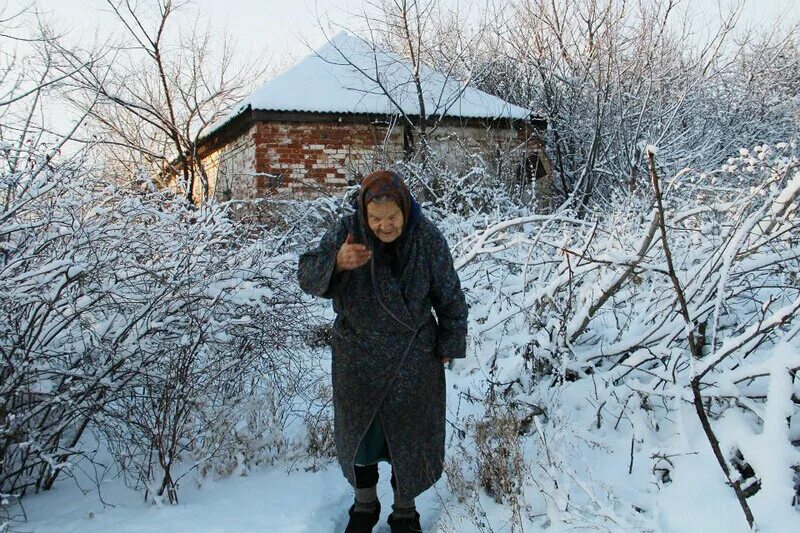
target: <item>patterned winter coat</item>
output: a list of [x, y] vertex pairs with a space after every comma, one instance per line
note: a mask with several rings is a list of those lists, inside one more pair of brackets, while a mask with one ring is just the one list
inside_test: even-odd
[[[392, 460], [398, 491], [403, 498], [416, 497], [439, 479], [443, 468], [445, 432], [445, 377], [441, 358], [464, 358], [467, 327], [467, 306], [446, 240], [438, 229], [420, 213], [419, 206], [413, 201], [412, 214], [397, 249], [394, 270], [380, 258], [380, 242], [369, 236], [359, 212], [345, 217], [324, 234], [317, 248], [300, 256], [298, 276], [300, 285], [305, 292], [332, 300], [336, 316], [332, 339], [332, 373], [334, 408], [334, 434], [338, 460], [346, 478], [355, 487], [354, 461], [358, 447], [375, 416], [379, 416]], [[348, 233], [352, 233], [357, 242], [366, 243], [374, 250], [370, 262], [356, 270], [334, 273], [337, 254]]]

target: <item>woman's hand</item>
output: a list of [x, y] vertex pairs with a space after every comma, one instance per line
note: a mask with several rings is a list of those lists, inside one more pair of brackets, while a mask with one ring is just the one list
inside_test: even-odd
[[335, 268], [337, 273], [346, 270], [354, 270], [364, 265], [370, 260], [371, 252], [365, 245], [355, 243], [352, 234], [348, 234], [345, 243], [343, 243], [337, 255]]

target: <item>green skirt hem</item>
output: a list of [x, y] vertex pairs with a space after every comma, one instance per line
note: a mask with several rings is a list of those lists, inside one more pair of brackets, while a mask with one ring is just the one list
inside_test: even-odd
[[376, 464], [381, 461], [391, 462], [388, 446], [379, 416], [376, 415], [360, 444], [356, 454], [355, 464], [362, 466]]

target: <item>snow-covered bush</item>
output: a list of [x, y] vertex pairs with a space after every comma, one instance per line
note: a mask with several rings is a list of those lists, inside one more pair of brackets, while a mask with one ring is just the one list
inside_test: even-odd
[[796, 87], [800, 81], [800, 33], [790, 17], [765, 23], [763, 28], [742, 28], [752, 21], [735, 6], [719, 12], [719, 19], [711, 23], [669, 0], [652, 0], [646, 3], [602, 2], [595, 0], [522, 0], [501, 8], [491, 17], [484, 50], [468, 63], [443, 57], [444, 64], [470, 78], [480, 88], [529, 109], [549, 121], [544, 141], [556, 172], [554, 186], [563, 199], [575, 192], [581, 205], [589, 209], [607, 201], [613, 191], [648, 195], [646, 143], [655, 142], [662, 149], [658, 161], [668, 176], [688, 166], [708, 171], [718, 168], [738, 147], [777, 142], [798, 136], [800, 105]]
[[[733, 506], [731, 522], [742, 521], [745, 507], [763, 527], [789, 521], [799, 484], [792, 478], [800, 465], [796, 373], [800, 366], [800, 248], [797, 211], [800, 200], [800, 170], [795, 142], [744, 150], [717, 172], [697, 173], [686, 171], [661, 183], [663, 208], [640, 199], [620, 199], [604, 217], [580, 220], [564, 210], [549, 216], [531, 215], [489, 224], [456, 245], [456, 261], [471, 304], [471, 335], [482, 380], [470, 394], [477, 398], [489, 391], [517, 407], [518, 422], [534, 419], [536, 431], [523, 444], [548, 522], [591, 525], [601, 530], [656, 529], [656, 498], [696, 505], [679, 499], [687, 490], [714, 493]], [[623, 487], [650, 485], [660, 488], [654, 494], [635, 496]], [[478, 449], [478, 439], [467, 432], [463, 436], [465, 448]], [[478, 407], [468, 416], [493, 418], [487, 407]], [[671, 527], [682, 528], [679, 516], [671, 517]]]
[[[296, 354], [306, 310], [294, 288], [294, 257], [276, 253], [271, 240], [252, 240], [228, 218], [224, 209], [211, 203], [199, 209], [159, 192], [135, 194], [91, 177], [82, 167], [55, 167], [43, 161], [30, 172], [3, 176], [3, 197], [11, 199], [4, 207], [0, 225], [3, 247], [0, 287], [2, 291], [0, 338], [3, 353], [2, 420], [3, 492], [24, 494], [29, 488], [45, 489], [87, 451], [81, 447], [87, 430], [97, 431], [133, 484], [156, 499], [166, 495], [171, 503], [177, 499], [178, 463], [192, 454], [199, 469], [240, 456], [243, 469], [280, 450], [280, 441], [268, 437], [282, 421], [280, 411], [267, 421], [261, 409], [264, 400], [280, 406], [295, 393], [304, 368]], [[226, 474], [234, 469], [216, 464], [213, 469]]]
[[463, 164], [454, 166], [448, 157], [432, 152], [424, 163], [413, 161], [398, 162], [394, 168], [403, 175], [413, 193], [426, 207], [426, 213], [434, 219], [439, 219], [453, 215], [465, 218], [470, 218], [479, 214], [490, 214], [509, 213], [519, 210], [522, 205], [519, 201], [520, 193], [514, 188], [505, 172], [497, 173], [478, 154], [462, 153]]

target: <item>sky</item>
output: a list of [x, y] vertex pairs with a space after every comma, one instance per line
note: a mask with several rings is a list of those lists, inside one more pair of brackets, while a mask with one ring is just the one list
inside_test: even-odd
[[[324, 36], [319, 27], [319, 20], [329, 18], [347, 24], [365, 5], [364, 0], [193, 0], [188, 8], [197, 7], [204, 16], [209, 17], [216, 29], [226, 28], [238, 36], [239, 50], [243, 53], [269, 53], [275, 62], [281, 65], [292, 64], [310, 52], [308, 46], [315, 48], [323, 44]], [[102, 10], [106, 4], [104, 0], [35, 0], [43, 11], [49, 12], [60, 28], [71, 28], [74, 34], [82, 34], [104, 24], [111, 17]], [[745, 0], [742, 22], [760, 23], [782, 14], [800, 21], [800, 0]], [[713, 19], [719, 11], [718, 0], [683, 0], [678, 6], [685, 6], [697, 13], [698, 19]], [[10, 0], [10, 6], [28, 4], [31, 0]], [[456, 0], [443, 0], [445, 4], [456, 5], [466, 3]], [[733, 0], [722, 0], [723, 5], [730, 5]], [[478, 5], [492, 0], [477, 0]], [[5, 0], [0, 0], [1, 7]]]
[[[359, 27], [358, 15], [371, 0], [189, 0], [186, 5], [179, 25], [192, 24], [195, 10], [218, 32], [226, 30], [237, 38], [236, 56], [245, 61], [251, 58], [261, 58], [266, 67], [263, 81], [256, 82], [256, 87], [274, 75], [287, 69], [326, 42], [322, 27], [328, 19], [348, 28]], [[0, 0], [0, 15], [16, 12], [21, 6], [34, 5], [49, 18], [59, 32], [66, 32], [70, 38], [88, 46], [94, 40], [103, 40], [122, 30], [111, 13], [105, 0]], [[800, 0], [744, 0], [741, 24], [763, 24], [781, 15], [783, 21], [800, 21]], [[696, 15], [697, 36], [702, 38], [704, 21], [713, 21], [718, 15], [720, 1], [724, 7], [740, 0], [678, 0], [679, 9], [688, 9]], [[513, 0], [437, 0], [450, 9], [457, 6], [463, 13], [468, 6], [503, 5]], [[50, 113], [55, 123], [68, 122], [59, 106]], [[133, 3], [149, 4], [157, 0], [129, 0]], [[480, 7], [472, 7], [472, 14]]]
[[[357, 12], [364, 2], [360, 0], [212, 0], [193, 0], [186, 7], [187, 14], [194, 8], [198, 9], [201, 15], [210, 19], [215, 29], [220, 30], [226, 29], [237, 36], [239, 50], [243, 53], [260, 53], [265, 51], [275, 57], [278, 62], [300, 59], [310, 52], [308, 46], [317, 47], [324, 43], [324, 36], [317, 22], [330, 16], [338, 20], [347, 20], [349, 12]], [[35, 0], [42, 10], [50, 14], [59, 27], [69, 29], [73, 33], [93, 32], [93, 28], [111, 19], [105, 0]], [[12, 0], [10, 4], [27, 4], [26, 0]]]

